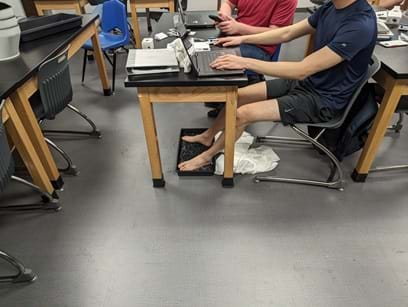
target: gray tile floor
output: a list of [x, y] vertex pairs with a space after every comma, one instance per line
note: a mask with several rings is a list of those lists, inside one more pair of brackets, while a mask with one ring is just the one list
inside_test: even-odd
[[[65, 177], [65, 191], [61, 194], [62, 212], [49, 214], [1, 215], [0, 220], [0, 248], [10, 251], [38, 273], [40, 279], [27, 286], [0, 285], [0, 307], [34, 307], [67, 306], [72, 307], [221, 306], [309, 306], [313, 307], [342, 306], [408, 306], [408, 178], [405, 173], [374, 175], [364, 184], [355, 184], [349, 178], [345, 192], [318, 188], [280, 184], [254, 184], [251, 176], [238, 176], [235, 189], [221, 189], [220, 178], [179, 179], [174, 172], [178, 137], [180, 127], [204, 127], [212, 123], [204, 116], [207, 110], [201, 105], [160, 105], [155, 108], [167, 187], [161, 190], [152, 189], [142, 126], [135, 90], [123, 88], [124, 70], [120, 69], [116, 94], [111, 97], [102, 97], [96, 67], [89, 64], [85, 87], [80, 84], [81, 57], [75, 57], [71, 66], [75, 94], [74, 103], [93, 118], [103, 132], [102, 140], [62, 138], [54, 139], [71, 154], [81, 172], [80, 177]], [[275, 173], [326, 176], [324, 161], [311, 150], [276, 148], [283, 161]], [[388, 135], [376, 163], [406, 162], [408, 125], [399, 135]], [[12, 183], [1, 198], [0, 203], [20, 203], [36, 199], [36, 195]], [[255, 134], [287, 134], [288, 130], [272, 123], [263, 123], [249, 128]], [[71, 127], [86, 127], [68, 112], [48, 126]], [[299, 57], [303, 51], [301, 41], [286, 47], [283, 57]], [[346, 173], [351, 173], [357, 157], [352, 155], [343, 162]], [[8, 268], [0, 262], [0, 272], [7, 272]], [[122, 68], [125, 56], [121, 56]]]

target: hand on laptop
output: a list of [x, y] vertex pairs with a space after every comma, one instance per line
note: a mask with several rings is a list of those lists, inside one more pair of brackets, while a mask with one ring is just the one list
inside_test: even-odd
[[215, 43], [215, 45], [222, 46], [222, 47], [237, 46], [241, 44], [242, 44], [242, 37], [238, 36], [234, 36], [230, 37], [226, 37], [218, 38]]
[[239, 22], [238, 22], [233, 18], [232, 17], [227, 15], [224, 15], [220, 18], [222, 18], [225, 20], [217, 24], [217, 26], [222, 32], [227, 34], [230, 35], [236, 35], [240, 34], [243, 24]]
[[228, 54], [219, 57], [213, 62], [210, 65], [211, 68], [221, 70], [237, 70], [246, 69], [247, 67], [247, 58], [240, 57], [235, 55]]

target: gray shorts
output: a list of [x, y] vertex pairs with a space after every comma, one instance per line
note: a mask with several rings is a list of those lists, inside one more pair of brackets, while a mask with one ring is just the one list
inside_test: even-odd
[[322, 103], [321, 98], [313, 89], [308, 88], [304, 82], [295, 80], [274, 79], [266, 81], [267, 93], [267, 99], [277, 99], [279, 108], [281, 120], [281, 122], [285, 125], [300, 123], [316, 123], [330, 121], [333, 117], [335, 113]]

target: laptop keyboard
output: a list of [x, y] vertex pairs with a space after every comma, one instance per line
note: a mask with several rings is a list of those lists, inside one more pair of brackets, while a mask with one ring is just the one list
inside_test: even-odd
[[206, 72], [218, 72], [218, 70], [212, 69], [209, 65], [216, 60], [220, 56], [228, 54], [233, 54], [235, 55], [238, 54], [234, 51], [213, 51], [211, 52], [207, 52], [197, 53], [197, 57], [198, 65], [199, 66], [201, 71]]

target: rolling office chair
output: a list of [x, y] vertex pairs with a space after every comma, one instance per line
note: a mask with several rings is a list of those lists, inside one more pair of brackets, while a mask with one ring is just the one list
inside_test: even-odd
[[[68, 57], [68, 52], [70, 45], [64, 51], [42, 64], [39, 69], [38, 74], [38, 86], [39, 90], [30, 99], [32, 108], [37, 118], [41, 124], [45, 120], [51, 120], [55, 119], [56, 115], [67, 109], [72, 111], [81, 117], [91, 126], [92, 130], [88, 131], [54, 130], [42, 130], [46, 134], [55, 133], [64, 134], [87, 135], [93, 137], [101, 138], [101, 134], [92, 120], [86, 115], [70, 104], [73, 96], [73, 91], [70, 76]], [[79, 175], [77, 169], [68, 154], [49, 139], [45, 138], [46, 142], [63, 157], [67, 163], [67, 167], [59, 170], [65, 173], [72, 175]]]
[[[129, 27], [128, 27], [126, 7], [123, 3], [118, 0], [110, 0], [103, 3], [103, 12], [101, 22], [101, 31], [99, 34], [98, 33], [102, 51], [104, 55], [112, 67], [112, 90], [114, 93], [115, 87], [116, 65], [117, 53], [118, 49], [123, 48], [126, 50], [125, 46], [129, 44], [130, 38]], [[94, 50], [91, 40], [88, 40], [84, 45], [84, 55], [82, 73], [82, 83], [84, 83], [86, 68], [88, 51]], [[112, 59], [111, 59], [107, 52], [112, 52]], [[120, 33], [115, 32], [119, 29]]]
[[[339, 161], [331, 151], [319, 142], [319, 139], [327, 129], [335, 129], [341, 126], [345, 120], [353, 105], [360, 93], [362, 88], [379, 69], [381, 64], [374, 54], [373, 56], [366, 77], [353, 95], [350, 102], [343, 112], [328, 122], [311, 124], [307, 124], [308, 127], [313, 127], [320, 130], [315, 137], [308, 136], [308, 133], [302, 130], [295, 125], [289, 125], [301, 138], [276, 137], [272, 136], [261, 137], [257, 137], [254, 143], [256, 144], [273, 142], [272, 143], [311, 145], [312, 145], [326, 155], [329, 159], [331, 163], [331, 171], [327, 181], [312, 180], [308, 179], [288, 178], [283, 178], [272, 176], [256, 176], [254, 180], [256, 183], [263, 182], [279, 182], [303, 184], [325, 187], [343, 190], [345, 181], [344, 174]], [[337, 173], [337, 178], [335, 178]]]

